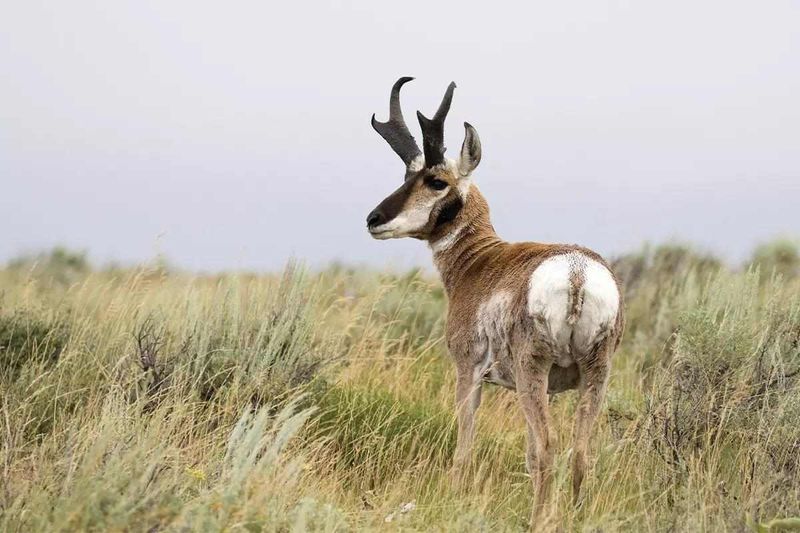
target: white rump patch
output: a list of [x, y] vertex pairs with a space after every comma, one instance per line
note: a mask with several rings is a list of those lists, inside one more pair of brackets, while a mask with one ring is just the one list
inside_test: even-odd
[[[558, 358], [556, 362], [560, 366], [569, 366], [574, 360], [572, 353], [573, 347], [581, 352], [587, 352], [616, 319], [620, 301], [618, 290], [612, 275], [605, 266], [579, 252], [572, 252], [555, 256], [544, 261], [535, 269], [530, 278], [527, 308], [529, 314], [542, 320], [550, 342], [556, 350]], [[574, 272], [582, 274], [583, 284], [579, 294], [583, 301], [577, 320], [571, 325], [568, 318], [571, 308], [571, 278]]]
[[588, 259], [583, 292], [583, 306], [578, 320], [575, 326], [576, 332], [573, 340], [577, 348], [583, 351], [588, 350], [609, 327], [613, 327], [616, 320], [620, 305], [620, 297], [618, 288], [610, 271], [603, 265], [593, 260]]
[[534, 317], [540, 317], [544, 322], [550, 342], [567, 356], [570, 352], [569, 347], [572, 328], [567, 321], [569, 310], [570, 280], [570, 265], [567, 255], [559, 255], [543, 261], [534, 271], [530, 278], [527, 308], [530, 315]]

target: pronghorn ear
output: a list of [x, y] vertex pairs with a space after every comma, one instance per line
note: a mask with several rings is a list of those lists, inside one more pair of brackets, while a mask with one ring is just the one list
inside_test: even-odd
[[480, 163], [482, 153], [480, 140], [476, 129], [466, 121], [464, 124], [465, 130], [465, 138], [462, 146], [458, 163], [458, 170], [461, 177], [469, 176]]

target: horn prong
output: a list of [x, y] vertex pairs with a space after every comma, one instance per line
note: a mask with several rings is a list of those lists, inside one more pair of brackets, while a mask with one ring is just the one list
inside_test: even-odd
[[443, 121], [446, 117], [449, 111], [451, 105], [454, 92], [455, 88], [457, 87], [454, 81], [449, 84], [442, 101], [434, 116], [434, 120], [439, 120]]
[[414, 79], [414, 77], [400, 77], [394, 84], [390, 94], [389, 119], [385, 122], [378, 121], [374, 113], [371, 122], [372, 127], [380, 134], [403, 161], [407, 168], [420, 156], [421, 152], [413, 136], [410, 132], [404, 120], [400, 103], [400, 90], [405, 83]]
[[446, 148], [444, 145], [444, 123], [451, 106], [453, 96], [456, 86], [455, 82], [451, 82], [448, 86], [444, 96], [437, 110], [432, 119], [428, 119], [419, 111], [417, 111], [417, 116], [423, 135], [423, 148], [426, 167], [431, 168], [444, 162], [444, 155]]

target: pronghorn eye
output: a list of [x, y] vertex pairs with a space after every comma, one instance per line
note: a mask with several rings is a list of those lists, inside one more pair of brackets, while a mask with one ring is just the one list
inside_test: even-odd
[[427, 184], [429, 187], [435, 190], [442, 190], [448, 187], [448, 183], [446, 181], [435, 178], [428, 181]]

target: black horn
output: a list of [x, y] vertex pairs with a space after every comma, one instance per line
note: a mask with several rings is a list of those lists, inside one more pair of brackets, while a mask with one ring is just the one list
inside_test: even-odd
[[454, 90], [456, 86], [455, 82], [451, 82], [448, 87], [441, 103], [436, 113], [431, 120], [425, 117], [421, 112], [417, 111], [417, 115], [423, 134], [423, 147], [426, 167], [431, 168], [444, 162], [444, 154], [446, 149], [444, 145], [444, 123], [451, 105]]
[[422, 154], [414, 138], [411, 134], [403, 118], [399, 95], [401, 87], [415, 78], [409, 77], [402, 77], [396, 81], [391, 90], [389, 119], [386, 123], [377, 121], [374, 113], [371, 122], [372, 126], [386, 141], [408, 167]]

